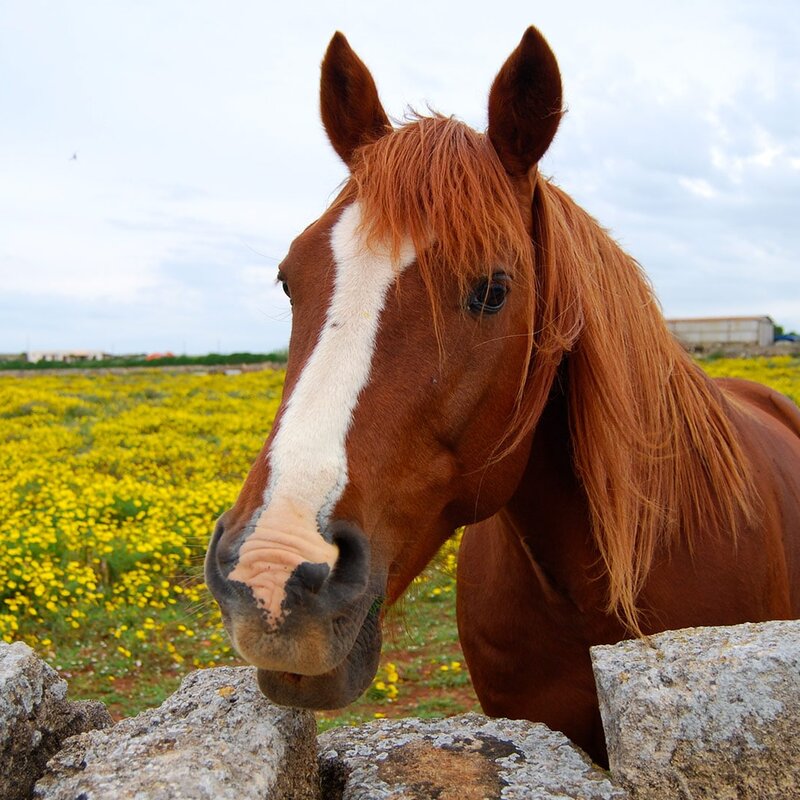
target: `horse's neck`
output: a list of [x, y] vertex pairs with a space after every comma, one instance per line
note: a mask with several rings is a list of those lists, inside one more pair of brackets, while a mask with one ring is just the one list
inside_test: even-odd
[[529, 461], [518, 488], [503, 513], [505, 520], [521, 539], [537, 566], [554, 588], [568, 597], [580, 608], [601, 607], [604, 602], [605, 583], [598, 563], [599, 554], [593, 542], [587, 496], [573, 468], [570, 440], [567, 399], [563, 391], [554, 389], [535, 430]]

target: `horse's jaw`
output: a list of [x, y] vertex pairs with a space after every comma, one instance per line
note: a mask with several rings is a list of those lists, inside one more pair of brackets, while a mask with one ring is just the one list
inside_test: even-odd
[[278, 705], [315, 710], [329, 710], [343, 708], [358, 698], [369, 686], [377, 671], [382, 643], [380, 614], [377, 608], [367, 614], [352, 646], [344, 659], [333, 669], [321, 674], [305, 675], [284, 671], [277, 671], [258, 668], [258, 687], [266, 697]]

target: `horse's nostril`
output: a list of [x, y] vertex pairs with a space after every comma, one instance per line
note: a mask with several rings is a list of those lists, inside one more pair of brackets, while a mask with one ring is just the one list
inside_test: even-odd
[[215, 525], [213, 533], [211, 539], [210, 545], [214, 546], [218, 543], [224, 532], [225, 528], [223, 519], [224, 515], [217, 520]]
[[360, 593], [365, 589], [369, 575], [370, 548], [368, 540], [362, 532], [348, 523], [337, 521], [332, 524], [330, 531], [331, 538], [339, 550], [339, 557], [335, 566], [333, 579], [343, 588], [348, 586], [351, 592]]
[[313, 594], [318, 594], [330, 572], [330, 567], [325, 563], [318, 563], [304, 562], [295, 569], [294, 575], [301, 585]]
[[226, 577], [234, 567], [238, 559], [238, 543], [236, 537], [225, 537], [226, 529], [225, 520], [227, 512], [217, 520], [208, 550], [208, 557], [213, 559], [224, 577]]

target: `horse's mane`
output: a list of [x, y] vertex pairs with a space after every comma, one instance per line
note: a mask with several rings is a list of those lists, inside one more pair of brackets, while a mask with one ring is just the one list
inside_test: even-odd
[[530, 326], [528, 365], [521, 379], [516, 415], [504, 453], [513, 448], [534, 429], [551, 391], [560, 363], [567, 358], [567, 386], [574, 467], [588, 495], [593, 535], [609, 579], [608, 609], [617, 613], [635, 633], [640, 631], [636, 600], [659, 549], [682, 534], [690, 545], [696, 532], [710, 529], [734, 535], [754, 515], [756, 502], [747, 460], [728, 416], [728, 400], [686, 354], [668, 330], [650, 286], [639, 265], [618, 246], [600, 225], [552, 183], [537, 175], [529, 218], [487, 137], [450, 117], [419, 117], [359, 151], [352, 167], [352, 190], [362, 205], [363, 224], [369, 239], [389, 243], [397, 253], [405, 236], [410, 236], [433, 307], [438, 309], [444, 278], [455, 279], [464, 291], [481, 272], [489, 274], [501, 264], [527, 291]]
[[412, 121], [357, 152], [355, 163], [351, 165], [351, 181], [363, 209], [363, 224], [370, 242], [383, 244], [389, 242], [394, 255], [398, 254], [405, 237], [411, 237], [421, 275], [433, 300], [442, 291], [444, 274], [456, 279], [461, 289], [466, 289], [484, 270], [489, 276], [499, 264], [522, 275], [531, 275], [532, 257], [529, 235], [517, 201], [512, 192], [504, 169], [487, 138], [452, 117], [413, 115]]
[[731, 404], [720, 390], [692, 360], [668, 330], [650, 285], [637, 262], [622, 250], [600, 225], [559, 189], [541, 180], [533, 212], [541, 239], [537, 246], [537, 271], [554, 284], [551, 295], [573, 288], [583, 322], [580, 335], [568, 358], [569, 412], [575, 467], [588, 495], [595, 540], [608, 572], [610, 584], [609, 608], [617, 610], [633, 630], [639, 632], [635, 601], [659, 548], [682, 534], [691, 549], [693, 536], [708, 530], [735, 536], [745, 522], [753, 520], [757, 503], [748, 462], [730, 418]]

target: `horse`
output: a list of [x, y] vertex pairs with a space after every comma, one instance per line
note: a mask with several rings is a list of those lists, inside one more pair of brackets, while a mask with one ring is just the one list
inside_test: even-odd
[[490, 89], [486, 134], [448, 116], [413, 114], [393, 128], [370, 73], [340, 32], [333, 36], [321, 66], [321, 117], [330, 142], [350, 173], [330, 207], [294, 240], [276, 276], [291, 301], [293, 318], [284, 392], [272, 429], [233, 506], [219, 519], [206, 555], [206, 579], [237, 652], [257, 669], [260, 690], [278, 704], [315, 709], [343, 708], [368, 687], [378, 667], [383, 614], [458, 527], [466, 526], [458, 558], [457, 613], [460, 639], [476, 694], [487, 714], [539, 721], [565, 734], [602, 764], [606, 755], [589, 647], [669, 629], [800, 617], [800, 412], [789, 400], [766, 387], [738, 380], [711, 381], [670, 334], [643, 270], [601, 226], [538, 170], [563, 116], [561, 79], [555, 56], [540, 32], [531, 26], [501, 68]]

